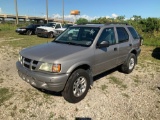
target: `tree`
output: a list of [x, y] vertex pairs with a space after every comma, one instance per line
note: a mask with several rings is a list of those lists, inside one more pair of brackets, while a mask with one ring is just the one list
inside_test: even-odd
[[88, 22], [88, 20], [84, 18], [79, 18], [76, 22], [76, 24], [87, 24]]
[[158, 31], [156, 32], [160, 31], [160, 19], [156, 18], [150, 18], [150, 17], [146, 19], [142, 19], [140, 22], [141, 25], [143, 26], [142, 29], [143, 32], [148, 32], [153, 33], [154, 31]]
[[142, 20], [141, 16], [133, 15], [132, 19], [135, 21], [137, 21]]
[[125, 17], [126, 16], [119, 16], [115, 19], [119, 22], [120, 22], [124, 21]]

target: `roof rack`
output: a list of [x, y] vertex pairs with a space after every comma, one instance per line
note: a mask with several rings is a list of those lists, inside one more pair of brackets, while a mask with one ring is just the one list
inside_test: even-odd
[[125, 25], [130, 25], [128, 23], [122, 22], [109, 22], [104, 25], [116, 24]]

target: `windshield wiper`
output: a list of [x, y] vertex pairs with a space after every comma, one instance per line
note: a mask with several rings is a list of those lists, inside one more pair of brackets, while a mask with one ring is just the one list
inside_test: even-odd
[[72, 42], [68, 42], [58, 41], [51, 41], [53, 42], [65, 44], [74, 45], [78, 46], [89, 47], [86, 45], [80, 44]]
[[85, 45], [72, 42], [65, 42], [68, 43], [70, 45], [74, 45], [79, 46], [88, 47]]
[[65, 44], [68, 44], [66, 42], [60, 41], [51, 41], [53, 42]]

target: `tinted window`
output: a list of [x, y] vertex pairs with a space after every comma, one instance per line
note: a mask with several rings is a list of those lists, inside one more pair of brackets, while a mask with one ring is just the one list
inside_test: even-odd
[[57, 24], [55, 28], [61, 28], [60, 24]]
[[114, 29], [112, 28], [107, 28], [103, 30], [103, 33], [102, 31], [100, 38], [99, 36], [98, 44], [99, 44], [103, 41], [108, 41], [110, 44], [111, 45], [115, 44], [116, 42], [114, 31]]
[[66, 44], [71, 44], [83, 46], [87, 46], [87, 47], [91, 45], [93, 42], [99, 30], [99, 28], [95, 27], [69, 27], [68, 29], [64, 31], [61, 35], [56, 38], [53, 42], [65, 43]]
[[137, 33], [134, 28], [130, 27], [128, 27], [129, 30], [134, 39], [139, 39], [139, 37]]
[[124, 29], [126, 28], [120, 27], [115, 28], [117, 29], [118, 39], [119, 43], [125, 42], [129, 40], [129, 36], [126, 30]]
[[27, 28], [33, 28], [34, 26], [35, 25], [31, 24], [26, 27]]

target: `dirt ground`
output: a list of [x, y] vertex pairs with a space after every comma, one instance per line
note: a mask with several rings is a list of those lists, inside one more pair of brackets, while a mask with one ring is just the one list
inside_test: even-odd
[[10, 90], [4, 94], [9, 96], [5, 98], [7, 99], [1, 103], [0, 104], [0, 120], [75, 120], [81, 118], [80, 120], [160, 120], [160, 70], [158, 65], [149, 60], [145, 60], [145, 62], [137, 64], [134, 70], [131, 74], [124, 74], [115, 69], [106, 73], [100, 75], [94, 78], [94, 82], [93, 86], [89, 91], [85, 98], [80, 102], [76, 104], [71, 104], [64, 100], [60, 93], [58, 93], [43, 91], [38, 90], [30, 85], [24, 81], [18, 76], [15, 64], [18, 58], [18, 53], [20, 49], [15, 49], [9, 46], [2, 46], [0, 49], [0, 89], [5, 89]]

